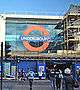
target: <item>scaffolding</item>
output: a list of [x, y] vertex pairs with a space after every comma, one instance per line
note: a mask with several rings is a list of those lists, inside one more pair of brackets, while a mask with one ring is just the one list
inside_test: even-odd
[[80, 43], [80, 5], [71, 5], [68, 11], [64, 16], [63, 22], [64, 24], [64, 50], [67, 50], [67, 55], [72, 55], [73, 54], [74, 55], [75, 53], [75, 57], [76, 56], [80, 55], [79, 53], [80, 51], [79, 52], [80, 48], [80, 45], [79, 47]]
[[56, 27], [54, 28], [59, 29], [63, 29], [63, 31], [58, 34], [63, 34], [63, 37], [64, 39], [62, 43], [59, 43], [59, 46], [63, 46], [63, 49], [61, 51], [57, 49], [57, 54], [61, 55], [62, 58], [62, 56], [67, 57], [80, 57], [80, 5], [75, 5], [71, 4], [69, 10], [68, 11], [64, 16], [62, 21], [58, 23]]

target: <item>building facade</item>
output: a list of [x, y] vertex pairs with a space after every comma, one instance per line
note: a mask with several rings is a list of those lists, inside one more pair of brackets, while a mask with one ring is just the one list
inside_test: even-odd
[[[3, 42], [3, 55], [4, 59], [3, 66], [4, 76], [5, 78], [9, 76], [14, 76], [15, 78], [17, 77], [17, 73], [19, 73], [23, 67], [24, 72], [27, 73], [27, 69], [29, 68], [35, 71], [35, 73], [37, 73], [41, 70], [40, 67], [43, 68], [44, 74], [42, 78], [45, 78], [46, 74], [46, 65], [45, 60], [51, 60], [54, 54], [55, 55], [57, 51], [56, 43], [57, 44], [59, 42], [63, 42], [63, 38], [59, 38], [58, 35], [58, 33], [62, 32], [62, 29], [55, 29], [55, 26], [61, 21], [63, 17], [61, 16], [47, 16], [31, 15], [27, 15], [9, 14], [1, 14], [0, 17], [0, 31], [1, 29], [0, 38], [0, 42]], [[10, 54], [11, 56], [7, 58], [6, 59], [5, 52], [5, 44], [7, 43], [12, 47], [8, 48], [11, 50]], [[58, 41], [57, 39], [58, 37]], [[61, 49], [60, 47], [59, 49]]]
[[[0, 42], [3, 42], [3, 72], [4, 78], [10, 77], [16, 79], [14, 78], [18, 78], [18, 74], [21, 72], [22, 68], [26, 76], [26, 74], [28, 71], [29, 68], [35, 72], [35, 77], [36, 79], [39, 78], [39, 74], [43, 71], [42, 78], [43, 79], [47, 78], [46, 77], [46, 67], [49, 69], [53, 68], [55, 65], [57, 69], [61, 69], [63, 72], [66, 67], [67, 67], [71, 68], [75, 77], [78, 70], [79, 72], [80, 68], [80, 6], [72, 5], [71, 4], [69, 11], [63, 16], [49, 16], [35, 15], [31, 15], [13, 14], [0, 14]], [[10, 44], [10, 49], [9, 47], [10, 52], [8, 53], [6, 51], [6, 47], [5, 49], [6, 44], [7, 42], [9, 46]], [[10, 56], [8, 58], [6, 54], [10, 54]], [[1, 64], [0, 67], [1, 69]]]

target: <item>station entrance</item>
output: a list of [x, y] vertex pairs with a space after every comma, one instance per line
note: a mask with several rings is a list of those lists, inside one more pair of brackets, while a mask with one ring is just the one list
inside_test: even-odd
[[46, 76], [48, 80], [49, 78], [50, 72], [54, 71], [53, 72], [56, 76], [57, 72], [61, 71], [62, 75], [65, 75], [65, 72], [64, 72], [66, 68], [70, 68], [72, 72], [73, 71], [75, 71], [72, 69], [76, 69], [72, 66], [74, 66], [72, 62], [66, 61], [56, 60], [52, 60], [50, 61], [46, 61]]
[[51, 60], [53, 61], [46, 61], [46, 67], [50, 69], [54, 69], [53, 68], [57, 69], [61, 69], [62, 71], [66, 68], [71, 68], [72, 66], [72, 62], [70, 62], [64, 61], [66, 62], [62, 61], [57, 61]]
[[[18, 78], [18, 76], [22, 69], [23, 69], [24, 74], [26, 75], [28, 71], [28, 68], [33, 71], [34, 71], [35, 75], [35, 79], [46, 79], [47, 75], [48, 72], [49, 74], [48, 70], [49, 71], [52, 69], [59, 70], [60, 69], [64, 75], [64, 72], [65, 68], [70, 68], [74, 77], [75, 77], [77, 73], [79, 72], [80, 68], [80, 62], [76, 62], [76, 64], [74, 61], [70, 61], [64, 60], [66, 61], [56, 60], [19, 60], [19, 62], [14, 61], [13, 63], [13, 61], [11, 62], [12, 61], [3, 62], [3, 75], [5, 76], [3, 76], [6, 80], [8, 78], [13, 79], [14, 77], [14, 79]], [[79, 75], [80, 74], [77, 75], [78, 77]], [[1, 67], [1, 63], [0, 65]]]

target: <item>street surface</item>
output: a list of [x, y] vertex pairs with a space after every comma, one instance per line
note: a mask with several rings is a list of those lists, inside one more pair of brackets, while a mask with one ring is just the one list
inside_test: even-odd
[[[6, 81], [8, 80], [4, 81], [3, 82], [3, 90], [30, 90], [29, 83], [28, 81], [17, 81], [13, 80], [15, 81], [10, 80]], [[48, 80], [34, 80], [32, 90], [53, 90], [51, 87], [51, 82]], [[78, 89], [74, 89], [76, 90], [80, 90], [80, 86]], [[62, 89], [61, 88], [61, 90], [62, 90]]]

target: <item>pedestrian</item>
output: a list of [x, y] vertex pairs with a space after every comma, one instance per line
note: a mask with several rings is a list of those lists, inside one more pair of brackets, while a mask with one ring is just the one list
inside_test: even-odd
[[21, 72], [21, 80], [24, 80], [24, 72], [22, 67]]
[[50, 71], [50, 75], [48, 76], [50, 76], [51, 86], [53, 90], [55, 90], [55, 69], [51, 69]]
[[61, 81], [62, 75], [61, 70], [57, 70], [56, 73], [56, 89], [59, 90], [60, 90], [61, 86]]
[[31, 90], [32, 90], [32, 86], [34, 78], [34, 72], [30, 70], [27, 75], [29, 81], [30, 89]]
[[46, 67], [46, 78], [49, 80], [50, 79], [49, 75], [50, 73], [50, 69], [49, 71], [48, 67]]
[[71, 74], [71, 70], [68, 68], [65, 69], [65, 70], [64, 83], [64, 88], [62, 89], [67, 90], [74, 90], [74, 84], [75, 82]]
[[18, 80], [21, 80], [21, 70], [19, 68], [18, 76]]

